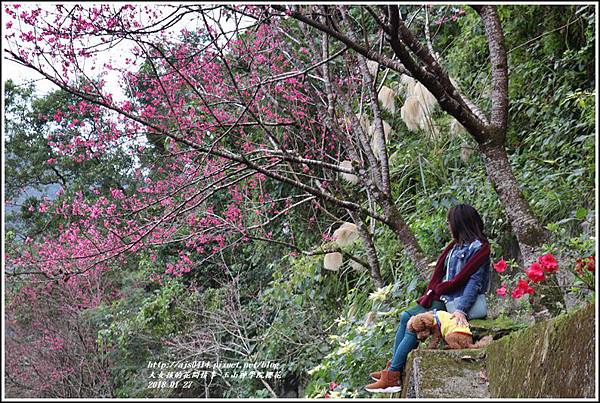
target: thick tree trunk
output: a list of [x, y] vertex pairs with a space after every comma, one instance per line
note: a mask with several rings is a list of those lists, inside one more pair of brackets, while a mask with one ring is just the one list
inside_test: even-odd
[[379, 262], [377, 256], [377, 252], [370, 232], [366, 224], [363, 219], [353, 214], [350, 215], [357, 226], [358, 233], [364, 245], [369, 267], [370, 276], [373, 283], [377, 288], [381, 288], [385, 285], [381, 276]]
[[[529, 206], [520, 189], [513, 172], [504, 146], [508, 117], [508, 66], [502, 27], [499, 16], [494, 6], [483, 6], [475, 5], [474, 7], [481, 17], [485, 28], [490, 55], [492, 78], [492, 103], [490, 121], [482, 136], [474, 135], [479, 144], [480, 152], [489, 178], [505, 209], [506, 214], [519, 245], [523, 267], [527, 266], [534, 261], [540, 253], [540, 246], [547, 240], [548, 235], [541, 223], [532, 213]], [[557, 315], [565, 305], [564, 298], [556, 280], [554, 276], [550, 276], [547, 280], [536, 287], [537, 295], [530, 298], [536, 319]]]
[[[519, 245], [521, 256], [521, 264], [524, 268], [535, 261], [540, 252], [540, 247], [547, 239], [547, 233], [540, 222], [531, 212], [528, 204], [523, 196], [513, 172], [505, 149], [503, 144], [488, 143], [479, 145], [480, 152], [487, 174], [491, 181], [493, 187], [505, 208], [505, 212]], [[530, 299], [535, 312], [536, 318], [544, 318], [548, 316], [556, 316], [565, 305], [564, 297], [554, 276], [549, 276], [546, 281], [537, 286], [537, 294]]]
[[377, 251], [372, 235], [367, 225], [363, 219], [357, 219], [353, 217], [353, 220], [357, 226], [357, 229], [359, 236], [363, 243], [366, 255], [370, 277], [372, 282], [376, 288], [380, 288], [384, 287], [384, 282], [381, 276], [381, 271], [379, 263]]
[[524, 265], [530, 263], [535, 257], [535, 250], [546, 240], [547, 236], [541, 224], [531, 212], [528, 204], [523, 195], [515, 177], [503, 144], [491, 144], [479, 144], [480, 153], [488, 176], [496, 193], [504, 206], [507, 217], [512, 227], [513, 232], [518, 241]]
[[405, 254], [417, 268], [421, 279], [424, 280], [429, 280], [429, 278], [432, 273], [428, 265], [428, 261], [421, 248], [415, 236], [401, 216], [396, 207], [392, 204], [388, 204], [384, 205], [386, 217], [390, 226], [394, 231], [400, 243], [403, 245]]

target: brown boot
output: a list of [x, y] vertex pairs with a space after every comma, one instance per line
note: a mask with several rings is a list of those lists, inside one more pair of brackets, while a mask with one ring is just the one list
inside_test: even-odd
[[[377, 372], [372, 372], [369, 374], [373, 380], [377, 381], [378, 380], [381, 378], [381, 371], [375, 371]], [[388, 370], [391, 364], [391, 361], [388, 361], [384, 369], [387, 370]]]
[[399, 392], [402, 388], [400, 383], [401, 371], [383, 370], [381, 372], [381, 379], [364, 387], [368, 392], [386, 393], [394, 393]]

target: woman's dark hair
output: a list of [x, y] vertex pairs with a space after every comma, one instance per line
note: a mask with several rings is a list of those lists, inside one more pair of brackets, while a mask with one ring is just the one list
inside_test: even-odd
[[447, 217], [451, 233], [455, 241], [460, 244], [470, 243], [478, 239], [482, 242], [488, 242], [488, 241], [483, 231], [483, 222], [477, 210], [468, 204], [459, 204], [449, 209]]

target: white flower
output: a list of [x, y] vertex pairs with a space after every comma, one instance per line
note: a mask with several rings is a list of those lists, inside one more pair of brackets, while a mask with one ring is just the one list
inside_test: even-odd
[[375, 76], [378, 70], [378, 66], [379, 66], [378, 62], [372, 60], [368, 60], [366, 64], [370, 74], [373, 76]]
[[368, 298], [370, 300], [375, 302], [378, 301], [384, 301], [387, 297], [391, 290], [392, 286], [391, 284], [387, 286], [379, 288], [375, 291], [370, 294]]
[[405, 97], [408, 97], [413, 94], [414, 87], [417, 81], [411, 77], [405, 74], [402, 74], [399, 81], [395, 87], [399, 90], [403, 90], [404, 92]]
[[402, 75], [399, 83], [397, 84], [398, 88], [404, 89], [405, 101], [401, 109], [401, 117], [409, 130], [413, 131], [424, 130], [428, 130], [433, 138], [437, 137], [440, 130], [431, 123], [431, 116], [437, 101], [433, 95], [424, 85], [410, 77]]
[[333, 233], [332, 237], [335, 241], [340, 247], [345, 247], [351, 244], [358, 239], [359, 235], [357, 230], [357, 226], [353, 223], [345, 222]]
[[437, 100], [425, 86], [418, 81], [413, 88], [413, 95], [418, 97], [427, 115], [431, 115], [433, 111], [434, 106], [437, 104]]
[[320, 370], [324, 368], [322, 364], [320, 364], [315, 367], [307, 371], [308, 374], [311, 375]]
[[337, 353], [339, 355], [343, 355], [348, 354], [356, 350], [357, 348], [357, 344], [351, 341], [345, 341], [340, 344], [339, 350], [338, 348]]
[[400, 111], [402, 119], [410, 131], [417, 131], [424, 126], [423, 121], [424, 123], [425, 115], [424, 110], [421, 105], [419, 98], [415, 96], [409, 96], [405, 101]]
[[337, 350], [334, 350], [328, 354], [324, 357], [325, 360], [330, 359], [336, 356]]
[[392, 89], [386, 86], [382, 86], [382, 87], [378, 94], [378, 99], [382, 107], [392, 113], [395, 113], [395, 100], [394, 102], [395, 93]]
[[343, 262], [343, 257], [341, 253], [337, 252], [331, 252], [333, 253], [329, 253], [325, 254], [324, 259], [324, 268], [328, 270], [335, 271], [339, 270]]
[[348, 323], [346, 319], [345, 318], [340, 316], [339, 318], [335, 319], [335, 321], [334, 321], [337, 325], [341, 327], [342, 326]]
[[356, 328], [357, 333], [362, 334], [360, 335], [367, 333], [369, 329], [366, 327], [361, 325]]

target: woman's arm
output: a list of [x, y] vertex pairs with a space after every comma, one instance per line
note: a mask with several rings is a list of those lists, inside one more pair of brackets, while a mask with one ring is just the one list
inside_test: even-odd
[[483, 264], [469, 279], [466, 284], [459, 303], [456, 308], [457, 311], [460, 311], [466, 315], [474, 303], [480, 291], [483, 287], [482, 286], [485, 271], [489, 269], [487, 264]]

